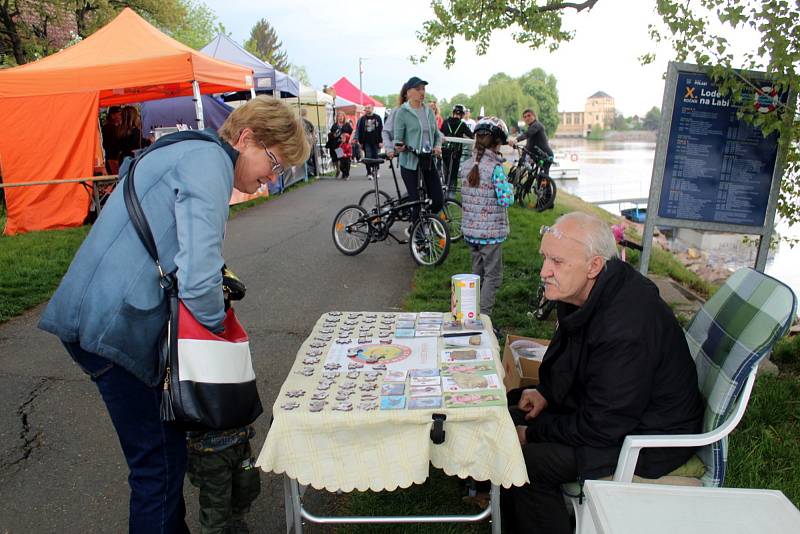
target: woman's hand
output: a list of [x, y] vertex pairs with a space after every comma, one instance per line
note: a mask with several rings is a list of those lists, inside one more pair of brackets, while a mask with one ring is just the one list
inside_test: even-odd
[[441, 147], [434, 147], [432, 151], [435, 156], [437, 156], [441, 157], [442, 153], [442, 151]]
[[529, 420], [533, 419], [537, 416], [547, 407], [548, 403], [547, 401], [537, 389], [528, 389], [523, 392], [518, 405], [519, 409], [527, 412], [525, 419]]

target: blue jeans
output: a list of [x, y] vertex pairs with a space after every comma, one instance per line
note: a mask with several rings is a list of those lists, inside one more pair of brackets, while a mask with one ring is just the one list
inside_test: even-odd
[[67, 350], [78, 365], [96, 384], [109, 412], [129, 468], [128, 480], [131, 491], [129, 514], [129, 533], [134, 534], [188, 534], [189, 530], [185, 522], [185, 505], [183, 497], [183, 483], [187, 462], [187, 452], [185, 434], [161, 422], [159, 417], [161, 388], [147, 386], [123, 368], [98, 355], [83, 350], [78, 343], [64, 343]]

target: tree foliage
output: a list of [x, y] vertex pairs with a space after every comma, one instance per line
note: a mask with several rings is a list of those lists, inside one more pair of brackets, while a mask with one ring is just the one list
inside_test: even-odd
[[[650, 27], [650, 35], [655, 42], [668, 41], [673, 46], [675, 60], [693, 62], [705, 68], [722, 92], [738, 107], [740, 116], [762, 130], [764, 135], [779, 132], [781, 149], [785, 154], [785, 166], [778, 208], [780, 214], [792, 225], [800, 221], [800, 122], [796, 118], [794, 102], [779, 106], [776, 113], [756, 113], [752, 105], [744, 105], [760, 91], [751, 76], [741, 70], [764, 71], [780, 93], [796, 93], [800, 85], [797, 69], [800, 62], [800, 3], [789, 0], [655, 0], [656, 8], [663, 23]], [[487, 51], [495, 30], [511, 30], [513, 38], [519, 43], [534, 48], [556, 49], [560, 43], [572, 39], [573, 33], [562, 30], [562, 15], [569, 10], [590, 10], [598, 1], [573, 2], [530, 0], [432, 0], [433, 18], [424, 23], [417, 37], [425, 47], [425, 54], [416, 60], [425, 60], [440, 44], [446, 46], [445, 64], [449, 67], [455, 62], [455, 37], [462, 37], [474, 45], [479, 56]], [[726, 35], [733, 35], [744, 29], [755, 31], [761, 40], [756, 50], [740, 54], [736, 53]], [[653, 54], [643, 54], [642, 59], [646, 63], [654, 60]]]
[[599, 0], [588, 0], [581, 2], [563, 2], [552, 0], [543, 3], [539, 0], [491, 0], [432, 0], [434, 18], [423, 23], [423, 30], [417, 33], [417, 37], [425, 47], [425, 53], [414, 60], [425, 61], [435, 49], [444, 43], [446, 47], [445, 66], [450, 67], [455, 61], [455, 37], [462, 37], [469, 42], [474, 42], [476, 50], [479, 55], [485, 54], [489, 47], [493, 31], [511, 29], [514, 40], [534, 49], [544, 47], [551, 51], [556, 50], [561, 42], [571, 40], [573, 33], [562, 30], [561, 12], [570, 8], [577, 11], [590, 10]]
[[212, 39], [216, 31], [225, 29], [217, 25], [215, 14], [200, 2], [192, 0], [41, 0], [34, 2], [27, 0], [0, 0], [0, 65], [21, 65], [53, 53], [75, 41], [87, 37], [106, 24], [125, 7], [130, 7], [161, 30], [187, 45], [197, 49]]
[[282, 50], [282, 43], [279, 39], [275, 30], [268, 22], [267, 20], [262, 18], [253, 27], [250, 33], [250, 37], [244, 44], [245, 49], [252, 53], [275, 68], [284, 72], [289, 72], [290, 66], [286, 52]]
[[646, 114], [643, 120], [643, 125], [642, 125], [645, 130], [657, 130], [659, 127], [661, 119], [661, 112], [659, 108], [654, 105]]
[[305, 66], [299, 65], [291, 64], [288, 73], [295, 78], [305, 85], [310, 86], [312, 85], [307, 70]]

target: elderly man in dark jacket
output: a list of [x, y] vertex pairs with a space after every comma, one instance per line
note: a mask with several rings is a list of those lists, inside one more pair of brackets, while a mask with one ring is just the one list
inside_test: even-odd
[[[612, 475], [626, 434], [672, 434], [697, 433], [701, 427], [704, 406], [698, 388], [696, 370], [680, 326], [653, 283], [616, 257], [615, 239], [606, 224], [592, 216], [576, 212], [562, 216], [553, 227], [543, 227], [540, 251], [544, 259], [540, 275], [546, 286], [545, 297], [557, 302], [558, 326], [540, 368], [540, 385], [535, 388], [509, 392], [512, 416], [516, 423], [531, 484], [503, 491], [503, 521], [509, 532], [558, 534], [572, 532], [560, 488], [562, 483]], [[643, 450], [635, 474], [649, 478], [661, 477], [685, 463], [693, 453], [692, 448], [665, 448]]]

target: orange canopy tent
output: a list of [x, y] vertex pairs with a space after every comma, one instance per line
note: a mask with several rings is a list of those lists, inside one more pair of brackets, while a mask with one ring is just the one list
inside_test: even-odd
[[[0, 71], [0, 157], [4, 183], [14, 183], [91, 177], [100, 148], [98, 129], [98, 110], [105, 106], [187, 95], [241, 90], [253, 87], [252, 70], [207, 56], [163, 34], [127, 7], [107, 25], [80, 43], [31, 64]], [[5, 234], [10, 235], [33, 230], [75, 226], [83, 223], [89, 206], [89, 197], [81, 184], [54, 184], [6, 188], [7, 216]]]

